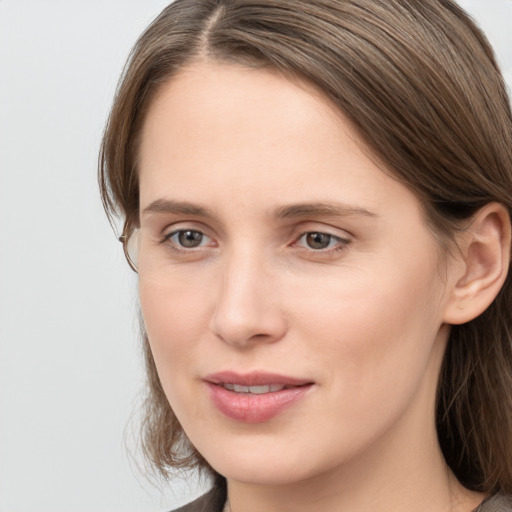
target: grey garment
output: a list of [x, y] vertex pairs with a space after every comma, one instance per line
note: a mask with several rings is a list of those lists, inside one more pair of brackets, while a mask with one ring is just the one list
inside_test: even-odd
[[[472, 512], [512, 512], [512, 497], [499, 494], [486, 499]], [[172, 512], [222, 512], [223, 506], [222, 504], [215, 505], [212, 502], [213, 490], [191, 503]]]
[[223, 512], [224, 504], [221, 500], [220, 504], [219, 501], [216, 497], [216, 490], [212, 488], [209, 492], [190, 503], [171, 512]]
[[512, 512], [512, 496], [497, 494], [499, 495], [492, 496], [484, 500], [481, 505], [474, 510], [474, 512]]

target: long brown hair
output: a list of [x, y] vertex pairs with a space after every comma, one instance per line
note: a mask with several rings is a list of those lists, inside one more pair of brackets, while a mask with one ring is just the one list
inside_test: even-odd
[[[104, 135], [99, 161], [99, 178], [104, 205], [108, 215], [122, 215], [127, 235], [137, 222], [139, 205], [137, 163], [138, 139], [148, 106], [159, 86], [196, 59], [274, 67], [291, 76], [299, 76], [318, 86], [351, 122], [370, 153], [418, 196], [424, 207], [426, 219], [444, 246], [453, 234], [459, 221], [468, 218], [489, 201], [498, 201], [512, 211], [512, 117], [505, 85], [487, 40], [463, 10], [450, 0], [176, 0], [157, 17], [136, 43], [122, 77]], [[510, 274], [494, 303], [479, 317], [465, 325], [453, 326], [439, 380], [436, 417], [439, 441], [448, 464], [464, 486], [486, 492], [512, 492], [512, 282]], [[173, 467], [210, 468], [189, 443], [165, 398], [145, 333], [144, 342], [149, 388], [142, 433], [147, 456], [163, 474]]]

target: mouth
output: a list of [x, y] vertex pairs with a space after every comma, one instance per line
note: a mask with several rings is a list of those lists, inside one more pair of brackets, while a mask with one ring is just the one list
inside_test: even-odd
[[209, 383], [220, 386], [229, 391], [240, 393], [257, 394], [255, 395], [277, 392], [284, 390], [313, 384], [314, 383], [306, 379], [302, 379], [268, 372], [254, 372], [242, 374], [230, 371], [224, 371], [208, 375], [204, 380]]
[[259, 372], [247, 374], [239, 374], [232, 372], [222, 372], [210, 375], [204, 379], [212, 401], [218, 410], [230, 419], [246, 423], [260, 423], [270, 420], [293, 405], [301, 401], [314, 386], [314, 382], [303, 379], [298, 379], [281, 375]]
[[230, 383], [221, 383], [217, 385], [219, 385], [228, 391], [232, 391], [238, 393], [259, 395], [264, 394], [277, 392], [286, 389], [290, 389], [297, 386], [287, 386], [279, 384], [273, 384], [254, 386], [247, 386], [238, 384]]

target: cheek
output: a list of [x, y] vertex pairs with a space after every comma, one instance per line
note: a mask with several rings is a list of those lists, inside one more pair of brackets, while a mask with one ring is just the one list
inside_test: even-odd
[[398, 389], [408, 390], [417, 385], [426, 367], [441, 324], [439, 314], [443, 288], [437, 277], [435, 262], [426, 261], [421, 265], [401, 266], [402, 272], [394, 275], [384, 272], [386, 265], [378, 266], [375, 272], [365, 274], [355, 271], [338, 281], [326, 281], [320, 289], [317, 285], [315, 293], [304, 294], [297, 290], [292, 295], [296, 298], [293, 304], [296, 333], [302, 343], [309, 346], [309, 351], [316, 365], [325, 369], [327, 378], [338, 393], [349, 393], [363, 403], [384, 393], [391, 395]]
[[174, 413], [182, 424], [186, 423], [186, 418], [193, 418], [197, 421], [204, 416], [204, 403], [197, 400], [197, 383], [194, 372], [196, 362], [201, 359], [201, 351], [199, 343], [207, 325], [206, 303], [207, 297], [189, 284], [182, 286], [175, 279], [172, 286], [153, 282], [139, 282], [140, 303], [146, 332], [161, 384]]
[[[351, 284], [349, 279], [324, 286], [320, 292], [298, 299], [295, 303], [295, 331], [297, 344], [302, 347], [310, 366], [318, 369], [326, 402], [320, 402], [313, 416], [324, 419], [317, 423], [311, 451], [321, 453], [322, 444], [320, 439], [340, 439], [337, 445], [332, 445], [333, 458], [339, 456], [337, 449], [349, 453], [369, 444], [398, 420], [406, 410], [421, 409], [422, 424], [428, 424], [428, 418], [424, 414], [429, 413], [435, 391], [440, 358], [431, 356], [438, 335], [437, 318], [438, 288], [432, 285], [432, 280], [425, 277], [417, 279], [387, 279], [381, 277], [379, 287], [375, 278], [357, 276]], [[325, 416], [325, 410], [329, 411], [328, 422]]]
[[184, 286], [180, 285], [179, 280], [173, 280], [172, 285], [150, 282], [139, 282], [139, 291], [142, 313], [151, 348], [162, 382], [187, 369], [186, 360], [191, 360], [195, 357], [197, 342], [207, 327], [211, 301], [207, 295], [190, 283]]

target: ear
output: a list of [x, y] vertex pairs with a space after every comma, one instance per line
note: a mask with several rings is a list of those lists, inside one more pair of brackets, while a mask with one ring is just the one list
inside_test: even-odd
[[504, 284], [509, 268], [511, 252], [511, 222], [507, 209], [499, 203], [489, 203], [478, 211], [473, 217], [469, 225], [458, 238], [459, 253], [455, 256], [456, 260], [450, 268], [453, 273], [453, 282], [450, 296], [445, 308], [444, 322], [450, 324], [462, 324], [474, 319], [486, 310], [493, 301]]

